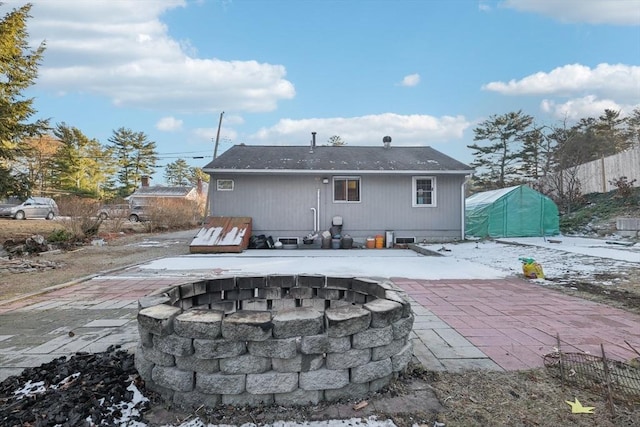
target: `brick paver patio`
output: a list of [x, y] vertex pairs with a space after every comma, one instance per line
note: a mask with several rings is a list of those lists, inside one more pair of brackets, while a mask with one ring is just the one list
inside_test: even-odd
[[418, 280], [394, 279], [417, 303], [428, 309], [441, 320], [454, 329], [505, 370], [525, 369], [543, 366], [543, 355], [553, 351], [559, 334], [562, 348], [566, 352], [579, 351], [601, 356], [600, 343], [604, 345], [607, 357], [624, 360], [637, 356], [625, 341], [640, 350], [640, 316], [605, 305], [566, 295], [532, 282], [516, 278], [495, 280]]
[[[418, 280], [395, 278], [394, 282], [409, 293], [416, 317], [413, 330], [414, 355], [427, 369], [440, 370], [492, 369], [519, 370], [543, 366], [543, 355], [554, 351], [559, 333], [563, 351], [583, 351], [600, 356], [600, 343], [604, 344], [608, 357], [624, 361], [636, 355], [625, 341], [640, 350], [640, 316], [619, 309], [569, 296], [534, 283], [515, 278], [488, 280]], [[0, 303], [0, 379], [29, 366], [37, 366], [53, 358], [71, 354], [76, 351], [104, 351], [110, 344], [120, 344], [129, 347], [135, 346], [138, 338], [136, 322], [137, 300], [157, 289], [192, 279], [175, 277], [122, 277], [111, 275], [95, 278], [16, 301]]]

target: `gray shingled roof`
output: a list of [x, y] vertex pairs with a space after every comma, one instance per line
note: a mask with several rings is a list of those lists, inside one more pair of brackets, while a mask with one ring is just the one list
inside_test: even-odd
[[143, 186], [138, 188], [137, 188], [131, 197], [139, 196], [150, 197], [186, 197], [196, 187], [190, 186], [166, 186]]
[[342, 146], [338, 147], [328, 146], [316, 146], [311, 153], [310, 146], [257, 146], [235, 145], [204, 167], [205, 172], [236, 171], [262, 171], [266, 170], [302, 172], [307, 171], [399, 171], [414, 171], [458, 173], [470, 173], [472, 168], [428, 146], [416, 147], [394, 147]]

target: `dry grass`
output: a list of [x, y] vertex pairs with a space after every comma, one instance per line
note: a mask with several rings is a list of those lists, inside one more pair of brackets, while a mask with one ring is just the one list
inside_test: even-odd
[[[589, 390], [569, 385], [562, 386], [560, 380], [552, 376], [545, 368], [527, 371], [507, 372], [475, 371], [463, 373], [437, 373], [432, 384], [439, 399], [446, 408], [439, 416], [439, 421], [449, 426], [593, 426], [603, 427], [636, 426], [640, 425], [640, 402], [618, 401], [614, 404], [615, 416], [610, 409], [602, 389]], [[584, 406], [595, 407], [593, 414], [573, 414], [566, 401], [573, 401], [577, 398]]]

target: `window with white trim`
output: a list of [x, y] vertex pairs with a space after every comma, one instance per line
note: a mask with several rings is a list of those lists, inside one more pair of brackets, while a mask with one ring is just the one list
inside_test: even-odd
[[333, 177], [333, 184], [334, 202], [341, 203], [357, 203], [361, 201], [360, 196], [360, 177]]
[[436, 207], [436, 181], [435, 177], [421, 176], [415, 176], [413, 179], [412, 192], [413, 190], [412, 203], [413, 207]]
[[233, 191], [234, 189], [234, 181], [229, 179], [217, 179], [216, 182], [216, 187], [217, 191]]

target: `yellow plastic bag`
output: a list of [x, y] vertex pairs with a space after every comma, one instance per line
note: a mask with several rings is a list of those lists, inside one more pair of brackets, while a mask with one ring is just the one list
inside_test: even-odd
[[532, 260], [529, 262], [524, 262], [522, 266], [523, 273], [526, 278], [533, 279], [544, 279], [544, 275], [542, 266], [538, 263]]
[[520, 258], [520, 261], [522, 261], [522, 272], [527, 279], [544, 279], [544, 273], [542, 270], [542, 266], [538, 263], [532, 258]]

